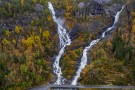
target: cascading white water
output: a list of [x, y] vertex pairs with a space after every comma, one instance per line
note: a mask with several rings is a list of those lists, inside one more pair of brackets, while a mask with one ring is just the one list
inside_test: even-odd
[[58, 29], [58, 33], [60, 41], [60, 50], [58, 55], [57, 56], [53, 65], [53, 72], [57, 75], [57, 79], [55, 83], [56, 84], [60, 85], [63, 84], [64, 84], [64, 78], [62, 77], [62, 73], [60, 65], [59, 66], [61, 57], [62, 56], [65, 50], [66, 46], [71, 44], [71, 40], [69, 36], [68, 37], [68, 33], [67, 33], [65, 28], [63, 28], [63, 26], [59, 23], [59, 19], [57, 18], [56, 18], [54, 9], [52, 4], [50, 3], [52, 2], [48, 2], [48, 7], [50, 10], [51, 11], [54, 22], [57, 24]]
[[115, 25], [118, 21], [120, 14], [123, 10], [125, 6], [126, 5], [122, 6], [122, 9], [118, 12], [117, 13], [115, 17], [114, 23], [113, 23], [112, 27], [107, 28], [107, 30], [101, 34], [103, 35], [98, 39], [92, 41], [89, 46], [85, 47], [85, 49], [83, 51], [83, 55], [82, 56], [80, 65], [74, 77], [72, 83], [71, 81], [71, 85], [76, 85], [77, 83], [78, 78], [79, 78], [82, 71], [85, 67], [87, 64], [87, 55], [88, 49], [89, 51], [92, 47], [93, 46], [99, 42], [104, 36], [105, 38], [105, 34], [110, 31], [110, 30], [114, 28]]

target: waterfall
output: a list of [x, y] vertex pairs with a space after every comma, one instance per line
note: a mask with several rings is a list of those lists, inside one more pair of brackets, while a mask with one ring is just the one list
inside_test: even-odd
[[57, 56], [56, 57], [55, 61], [53, 65], [53, 72], [57, 75], [57, 79], [55, 83], [56, 84], [60, 85], [63, 84], [64, 84], [64, 78], [62, 77], [62, 73], [61, 68], [59, 64], [60, 64], [60, 60], [65, 50], [66, 46], [71, 44], [71, 40], [67, 32], [66, 33], [66, 29], [60, 24], [60, 19], [56, 18], [55, 12], [52, 4], [50, 3], [52, 2], [48, 2], [48, 7], [52, 14], [53, 19], [56, 24], [57, 24], [58, 32], [60, 43], [60, 50]]
[[104, 38], [106, 33], [113, 29], [114, 27], [117, 23], [119, 19], [120, 14], [123, 10], [125, 6], [126, 5], [123, 5], [121, 10], [118, 12], [117, 13], [115, 16], [115, 19], [113, 25], [111, 27], [107, 28], [107, 30], [103, 32], [101, 37], [98, 39], [92, 41], [89, 46], [85, 47], [84, 51], [83, 49], [83, 54], [81, 58], [81, 62], [79, 67], [77, 71], [76, 72], [75, 76], [74, 76], [72, 81], [71, 84], [72, 85], [76, 85], [77, 83], [78, 78], [79, 78], [82, 71], [85, 67], [87, 64], [87, 54], [89, 50], [103, 38]]

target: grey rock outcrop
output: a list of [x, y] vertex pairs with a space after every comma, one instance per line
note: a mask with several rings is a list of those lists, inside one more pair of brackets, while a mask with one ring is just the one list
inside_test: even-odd
[[105, 12], [110, 15], [114, 17], [118, 11], [120, 11], [122, 7], [122, 4], [118, 4], [116, 3], [112, 5], [105, 8]]
[[85, 6], [84, 2], [80, 2], [78, 5], [78, 8], [81, 9], [85, 7]]
[[100, 4], [106, 4], [112, 1], [113, 0], [93, 0], [99, 3]]
[[4, 30], [7, 29], [11, 31], [14, 30], [17, 25], [22, 26], [24, 28], [25, 28], [34, 20], [38, 20], [39, 18], [35, 12], [33, 13], [29, 13], [24, 16], [22, 16], [18, 17], [15, 21], [13, 18], [9, 18], [3, 21], [4, 22], [0, 21], [0, 29]]
[[75, 16], [80, 17], [86, 18], [86, 16], [97, 15], [104, 15], [105, 13], [103, 6], [97, 2], [93, 1], [88, 1], [90, 2], [81, 2], [78, 4], [78, 8], [79, 10], [73, 14], [75, 14]]
[[45, 7], [40, 4], [36, 4], [35, 9], [35, 10], [40, 12], [43, 11], [44, 8]]

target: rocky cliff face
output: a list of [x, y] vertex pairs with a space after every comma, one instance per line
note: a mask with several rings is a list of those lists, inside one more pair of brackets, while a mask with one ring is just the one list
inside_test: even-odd
[[[72, 29], [70, 33], [71, 38], [73, 38], [73, 39], [79, 36], [77, 35], [81, 32], [88, 32], [92, 34], [94, 35], [92, 36], [99, 36], [101, 32], [102, 32], [113, 23], [113, 17], [109, 11], [110, 10], [112, 9], [113, 10], [113, 7], [108, 9], [108, 12], [104, 7], [105, 6], [101, 4], [96, 1], [95, 1], [91, 0], [93, 1], [81, 2], [78, 4], [78, 11], [75, 11], [73, 17], [76, 18], [77, 21]], [[114, 13], [115, 16], [115, 11], [111, 11]], [[117, 10], [116, 12], [120, 9], [116, 8]]]
[[78, 10], [74, 12], [74, 15], [79, 18], [82, 17], [86, 19], [87, 16], [100, 15], [106, 15], [115, 16], [116, 13], [121, 9], [122, 5], [123, 4], [119, 4], [115, 3], [110, 5], [105, 5], [108, 3], [112, 1], [113, 0], [89, 0], [91, 1], [84, 2], [80, 2], [78, 5]]
[[86, 19], [87, 16], [96, 15], [104, 15], [105, 13], [105, 12], [102, 5], [95, 1], [90, 1], [88, 2], [80, 2], [78, 5], [78, 10], [79, 11], [75, 12], [75, 16], [80, 17], [82, 17]]
[[107, 14], [108, 14], [114, 17], [119, 10], [121, 9], [122, 5], [123, 4], [119, 4], [115, 3], [110, 6], [108, 6], [104, 8], [106, 13]]
[[106, 4], [112, 1], [113, 0], [93, 0], [101, 4]]

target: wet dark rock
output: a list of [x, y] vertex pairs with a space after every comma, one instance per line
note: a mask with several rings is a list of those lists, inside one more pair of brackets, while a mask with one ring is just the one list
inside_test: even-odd
[[63, 9], [61, 10], [55, 10], [56, 12], [56, 17], [63, 17], [65, 12], [65, 10]]
[[70, 36], [71, 40], [72, 40], [78, 37], [80, 35], [78, 35], [81, 30], [81, 28], [79, 24], [75, 24], [73, 28], [70, 33], [71, 38]]

